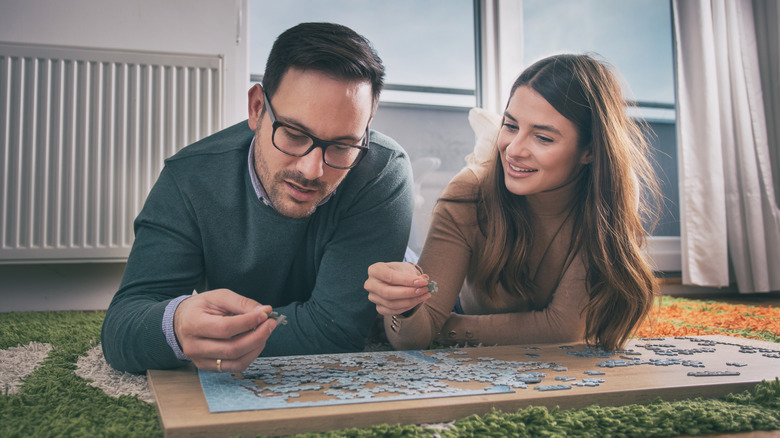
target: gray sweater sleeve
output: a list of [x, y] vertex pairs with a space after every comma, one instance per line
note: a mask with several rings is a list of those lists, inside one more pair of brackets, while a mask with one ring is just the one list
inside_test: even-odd
[[143, 372], [148, 369], [168, 369], [178, 367], [185, 363], [177, 358], [166, 341], [162, 328], [162, 320], [166, 304], [178, 296], [192, 293], [202, 275], [202, 261], [201, 250], [192, 236], [197, 235], [196, 226], [169, 172], [164, 169], [147, 199], [144, 208], [135, 221], [136, 238], [127, 263], [121, 284], [110, 305], [103, 323], [101, 338], [104, 355], [108, 363], [117, 369], [130, 372]]

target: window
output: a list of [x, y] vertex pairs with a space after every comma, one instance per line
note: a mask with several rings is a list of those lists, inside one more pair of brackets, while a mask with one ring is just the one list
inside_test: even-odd
[[665, 200], [664, 210], [653, 236], [680, 236], [675, 101], [671, 3], [660, 0], [536, 0], [523, 0], [524, 65], [529, 65], [541, 58], [558, 53], [593, 53], [615, 66], [623, 78], [626, 98], [635, 101], [638, 107], [632, 115], [645, 120], [652, 131], [650, 139], [657, 152], [654, 157]]
[[388, 3], [364, 0], [289, 0], [274, 2], [254, 0], [250, 5], [250, 71], [255, 82], [261, 77], [270, 48], [276, 37], [286, 29], [302, 22], [313, 21], [330, 21], [348, 26], [370, 40], [386, 66], [386, 87], [382, 94], [382, 102], [389, 102], [462, 107], [473, 107], [476, 103], [475, 39], [472, 0], [395, 0]]
[[566, 52], [578, 53], [589, 52], [604, 58], [618, 69], [625, 80], [625, 94], [637, 102], [641, 109], [641, 116], [649, 120], [675, 121], [671, 6], [668, 1], [652, 0], [577, 0], [523, 0], [524, 40], [524, 62], [527, 66], [539, 59], [554, 54]]
[[[477, 105], [476, 37], [473, 0], [395, 0], [386, 2], [363, 0], [289, 0], [273, 2], [252, 0], [250, 4], [250, 69], [252, 82], [260, 82], [273, 41], [283, 31], [301, 22], [326, 21], [347, 25], [370, 40], [382, 59], [386, 69], [385, 86], [371, 127], [390, 136], [406, 149], [410, 157], [417, 181], [424, 181], [424, 185], [418, 185], [414, 223], [409, 244], [416, 251], [420, 251], [428, 226], [429, 213], [444, 186], [465, 164], [464, 157], [473, 151], [474, 135], [468, 122], [468, 110]], [[431, 163], [432, 156], [439, 164], [427, 167], [425, 174], [420, 170]]]

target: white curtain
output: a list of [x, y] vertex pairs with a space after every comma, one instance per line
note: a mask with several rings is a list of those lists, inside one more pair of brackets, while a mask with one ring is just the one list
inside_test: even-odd
[[[752, 0], [673, 0], [675, 30], [678, 112], [678, 140], [681, 188], [681, 232], [683, 264], [683, 284], [724, 287], [735, 281], [741, 293], [780, 291], [780, 215], [775, 196], [756, 38]], [[778, 148], [776, 137], [771, 147]], [[735, 277], [730, 279], [730, 269]]]

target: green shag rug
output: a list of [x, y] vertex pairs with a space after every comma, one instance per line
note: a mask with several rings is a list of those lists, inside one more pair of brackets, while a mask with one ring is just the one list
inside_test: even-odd
[[[162, 437], [155, 407], [145, 386], [145, 377], [117, 372], [107, 367], [100, 351], [99, 336], [104, 312], [23, 312], [19, 313], [0, 313], [0, 437], [60, 436], [124, 436]], [[414, 436], [468, 437], [501, 436], [534, 437], [665, 437], [760, 430], [780, 430], [780, 380], [761, 383], [748, 392], [729, 395], [721, 399], [697, 399], [669, 402], [658, 399], [649, 404], [614, 407], [591, 406], [579, 409], [565, 410], [530, 407], [514, 412], [495, 412], [463, 418], [451, 423], [435, 425], [381, 425], [369, 428], [344, 430], [325, 433], [300, 435], [312, 437], [391, 437]]]

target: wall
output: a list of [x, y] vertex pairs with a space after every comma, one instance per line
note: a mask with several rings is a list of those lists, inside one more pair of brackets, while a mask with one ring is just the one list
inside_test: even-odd
[[[226, 126], [246, 118], [246, 93], [249, 87], [247, 9], [246, 0], [141, 0], [129, 1], [107, 0], [0, 0], [0, 40], [5, 42], [175, 53], [223, 55], [225, 67], [223, 126]], [[28, 310], [80, 310], [105, 309], [118, 286], [124, 267], [122, 263], [0, 265], [0, 312]]]
[[419, 254], [426, 236], [431, 217], [431, 213], [437, 199], [446, 185], [465, 165], [464, 157], [473, 151], [475, 136], [468, 122], [468, 108], [456, 108], [380, 103], [379, 107], [371, 127], [390, 136], [406, 149], [415, 169], [414, 160], [427, 157], [435, 157], [441, 159], [441, 166], [435, 171], [422, 176], [415, 174], [415, 179], [419, 184], [418, 202], [423, 201], [415, 209], [412, 229], [408, 246]]
[[130, 1], [108, 0], [70, 0], [64, 1], [42, 0], [0, 0], [0, 41], [8, 42], [176, 53], [222, 55], [225, 60], [225, 109], [224, 120], [227, 126], [246, 117], [245, 101], [249, 83], [246, 5], [244, 0], [140, 0]]

